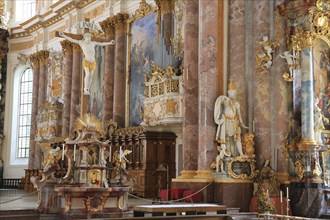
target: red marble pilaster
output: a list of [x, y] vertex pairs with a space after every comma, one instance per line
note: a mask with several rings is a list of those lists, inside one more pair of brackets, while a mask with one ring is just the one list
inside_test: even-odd
[[70, 131], [70, 119], [71, 99], [72, 75], [73, 53], [72, 43], [66, 40], [60, 42], [62, 46], [62, 50], [65, 56], [64, 57], [65, 66], [64, 87], [64, 98], [63, 102], [62, 121], [62, 136], [64, 137], [69, 135]]
[[36, 128], [36, 118], [38, 111], [38, 102], [39, 82], [39, 59], [37, 55], [37, 53], [30, 55], [30, 60], [32, 64], [33, 70], [33, 84], [32, 101], [31, 120], [30, 141], [29, 163], [28, 166], [29, 169], [37, 169], [40, 167], [35, 166], [35, 152], [36, 144], [35, 139], [37, 126]]
[[199, 9], [199, 47], [200, 54], [198, 70], [199, 71], [198, 78], [198, 94], [199, 112], [198, 121], [199, 119], [198, 146], [199, 155], [198, 160], [198, 170], [209, 170], [211, 162], [213, 161], [217, 153], [216, 146], [214, 141], [215, 139], [216, 127], [214, 121], [214, 104], [218, 94], [218, 62], [217, 58], [218, 38], [218, 24], [217, 20], [218, 16], [218, 0], [205, 0], [200, 2]]
[[125, 103], [126, 81], [126, 52], [125, 54], [127, 43], [126, 39], [127, 37], [126, 24], [126, 20], [129, 16], [126, 14], [118, 14], [114, 17], [115, 21], [115, 62], [114, 66], [115, 70], [114, 79], [114, 95], [113, 104], [114, 102], [113, 111], [113, 120], [117, 122], [119, 127], [125, 127]]
[[185, 89], [183, 100], [183, 118], [184, 116], [183, 125], [183, 170], [197, 170], [198, 156], [199, 155], [198, 148], [199, 139], [198, 130], [198, 78], [198, 37], [199, 29], [198, 25], [199, 11], [199, 0], [185, 0], [186, 14], [186, 23], [184, 27], [185, 36], [184, 47], [184, 66], [185, 70], [184, 79], [184, 91]]
[[72, 76], [71, 95], [70, 116], [70, 132], [72, 132], [74, 128], [74, 122], [76, 118], [80, 117], [80, 100], [82, 89], [82, 85], [81, 81], [82, 77], [82, 55], [80, 47], [78, 44], [73, 44], [73, 51]]
[[[111, 119], [113, 118], [113, 103], [114, 95], [113, 97], [114, 91], [114, 68], [115, 50], [115, 46], [111, 45], [109, 45], [105, 47], [105, 64], [103, 81], [102, 83], [103, 91], [102, 96], [103, 94], [102, 101], [103, 99], [102, 114], [103, 118], [102, 120], [104, 125]], [[112, 18], [110, 18], [100, 23], [102, 28], [106, 34], [106, 38], [110, 40], [114, 40], [115, 38], [115, 29], [113, 25]]]
[[47, 75], [47, 64], [49, 55], [49, 51], [42, 50], [44, 51], [38, 51], [40, 66], [39, 81], [38, 104], [38, 108], [43, 105], [46, 100], [46, 93]]

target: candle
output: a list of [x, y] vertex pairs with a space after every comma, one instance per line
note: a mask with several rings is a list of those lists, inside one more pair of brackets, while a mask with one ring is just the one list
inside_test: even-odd
[[62, 160], [64, 160], [64, 148], [65, 144], [63, 142], [62, 149]]
[[74, 162], [76, 158], [76, 144], [74, 144], [74, 148], [73, 157]]
[[287, 186], [286, 190], [287, 188], [287, 194], [286, 192], [287, 196], [287, 199], [289, 199], [289, 188]]
[[218, 174], [219, 170], [219, 158], [217, 156], [216, 161], [216, 171]]
[[280, 203], [282, 203], [283, 202], [282, 197], [282, 191], [280, 191]]
[[122, 160], [122, 147], [120, 145], [119, 156], [119, 161], [121, 164]]
[[253, 119], [252, 128], [252, 132], [255, 133], [255, 121]]
[[111, 158], [112, 154], [111, 156], [112, 152], [112, 147], [110, 143], [109, 148], [109, 162], [111, 162]]
[[269, 190], [267, 188], [267, 194], [269, 197]]

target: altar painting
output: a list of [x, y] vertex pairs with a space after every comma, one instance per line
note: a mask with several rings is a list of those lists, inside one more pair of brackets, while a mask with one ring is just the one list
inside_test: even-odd
[[95, 115], [99, 118], [102, 118], [102, 108], [103, 104], [102, 97], [102, 91], [103, 87], [102, 85], [104, 70], [104, 48], [100, 46], [96, 46], [95, 49], [96, 50], [95, 57], [97, 65], [97, 66], [94, 73], [92, 77], [92, 81], [90, 91], [90, 95], [88, 101], [88, 107], [87, 111]]
[[130, 90], [129, 111], [129, 125], [132, 126], [140, 125], [142, 121], [142, 114], [141, 110], [143, 106], [144, 92], [144, 74], [149, 72], [150, 66], [148, 61], [154, 60], [154, 57], [157, 50], [157, 13], [152, 13], [144, 17], [134, 21], [131, 24], [131, 29], [130, 62], [130, 81], [129, 86]]
[[[314, 78], [314, 95], [315, 99], [320, 99], [318, 100], [318, 105], [322, 111], [323, 115], [327, 118], [330, 118], [330, 58], [329, 60], [330, 54], [330, 49], [328, 43], [321, 39], [316, 39], [315, 44], [313, 48]], [[330, 124], [324, 122], [325, 129], [330, 130]]]

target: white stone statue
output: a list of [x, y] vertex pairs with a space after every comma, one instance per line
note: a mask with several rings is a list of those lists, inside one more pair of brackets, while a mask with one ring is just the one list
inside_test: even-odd
[[95, 47], [96, 45], [103, 46], [110, 45], [114, 45], [114, 40], [113, 40], [109, 42], [104, 42], [92, 41], [92, 38], [90, 33], [85, 33], [83, 34], [83, 38], [82, 40], [78, 40], [73, 38], [62, 32], [59, 32], [59, 36], [60, 36], [72, 42], [79, 44], [84, 54], [83, 67], [85, 71], [84, 86], [84, 94], [89, 96], [90, 92], [90, 86], [92, 81], [92, 77], [94, 72], [96, 68], [95, 53]]
[[249, 129], [244, 124], [241, 117], [240, 109], [240, 105], [236, 98], [236, 89], [234, 84], [230, 81], [228, 88], [228, 96], [219, 96], [216, 101], [215, 105], [214, 116], [215, 123], [218, 125], [216, 135], [216, 140], [220, 145], [222, 150], [226, 148], [230, 151], [230, 155], [234, 157], [238, 156], [242, 156], [246, 157], [243, 152], [242, 148], [241, 135], [241, 128]]
[[323, 121], [329, 124], [329, 119], [324, 116], [321, 110], [318, 105], [319, 101], [319, 98], [315, 97], [314, 106], [314, 133], [315, 141], [320, 144], [322, 144], [321, 132], [325, 129], [323, 122]]
[[292, 54], [291, 55], [290, 51], [284, 51], [283, 56], [281, 53], [280, 56], [281, 58], [285, 58], [287, 62], [289, 69], [290, 73], [290, 77], [293, 77], [293, 71], [295, 63], [295, 61], [296, 57], [294, 53]]

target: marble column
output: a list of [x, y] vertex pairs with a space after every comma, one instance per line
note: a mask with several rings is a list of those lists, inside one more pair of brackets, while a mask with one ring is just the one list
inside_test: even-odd
[[113, 104], [114, 102], [113, 109], [113, 120], [117, 122], [119, 127], [125, 127], [125, 104], [126, 82], [126, 59], [127, 33], [126, 20], [129, 15], [120, 13], [115, 16], [114, 15], [115, 31], [115, 59], [114, 70], [115, 68], [114, 75], [114, 93]]
[[[115, 46], [111, 45], [109, 45], [105, 47], [105, 62], [104, 75], [102, 84], [103, 88], [102, 98], [103, 102], [102, 111], [103, 119], [102, 119], [104, 126], [111, 119], [113, 118], [113, 103], [114, 95], [113, 97], [114, 89], [114, 72]], [[108, 40], [114, 40], [115, 36], [115, 29], [113, 25], [112, 18], [112, 17], [100, 23], [102, 28], [104, 31]]]
[[39, 167], [35, 165], [35, 151], [36, 143], [34, 139], [35, 139], [36, 131], [37, 127], [36, 126], [36, 118], [38, 111], [38, 107], [39, 77], [39, 59], [36, 52], [35, 54], [30, 55], [29, 58], [32, 64], [33, 70], [33, 84], [32, 101], [31, 120], [30, 141], [29, 161], [28, 168], [31, 169], [35, 169], [39, 168]]
[[65, 56], [65, 66], [64, 87], [64, 99], [63, 103], [62, 120], [62, 136], [64, 137], [69, 135], [70, 131], [70, 119], [71, 99], [71, 95], [72, 79], [72, 75], [73, 55], [73, 45], [70, 41], [66, 40], [60, 42], [62, 47], [62, 50]]
[[72, 132], [74, 127], [74, 123], [77, 117], [80, 117], [80, 100], [82, 89], [82, 85], [81, 81], [82, 75], [82, 55], [80, 46], [77, 44], [73, 44], [73, 52], [72, 75], [71, 94], [70, 115], [70, 132]]
[[218, 65], [217, 54], [218, 40], [218, 24], [217, 20], [218, 16], [218, 0], [206, 0], [200, 1], [199, 10], [199, 46], [200, 56], [198, 66], [198, 101], [199, 105], [198, 118], [198, 150], [199, 154], [198, 161], [198, 170], [197, 174], [200, 175], [200, 172], [204, 170], [204, 174], [210, 173], [210, 165], [217, 155], [215, 140], [216, 127], [214, 121], [214, 104], [218, 94]]
[[302, 127], [301, 125], [302, 141], [304, 142], [308, 142], [310, 143], [314, 141], [314, 102], [313, 79], [313, 56], [311, 48], [305, 48], [301, 53], [301, 70], [302, 68], [301, 77], [301, 115], [301, 121]]
[[198, 42], [198, 38], [199, 28], [198, 24], [199, 20], [199, 0], [185, 0], [186, 14], [186, 22], [184, 28], [185, 41], [184, 42], [184, 67], [185, 71], [184, 76], [184, 86], [183, 109], [183, 157], [183, 168], [182, 175], [187, 172], [197, 170], [198, 166], [198, 154], [199, 156], [198, 147], [199, 140], [198, 129], [198, 116], [199, 112], [198, 101], [198, 49], [199, 51]]
[[47, 64], [49, 55], [49, 51], [42, 50], [44, 51], [38, 51], [40, 62], [39, 84], [38, 101], [38, 108], [39, 108], [43, 105], [46, 100], [46, 93], [47, 75]]

